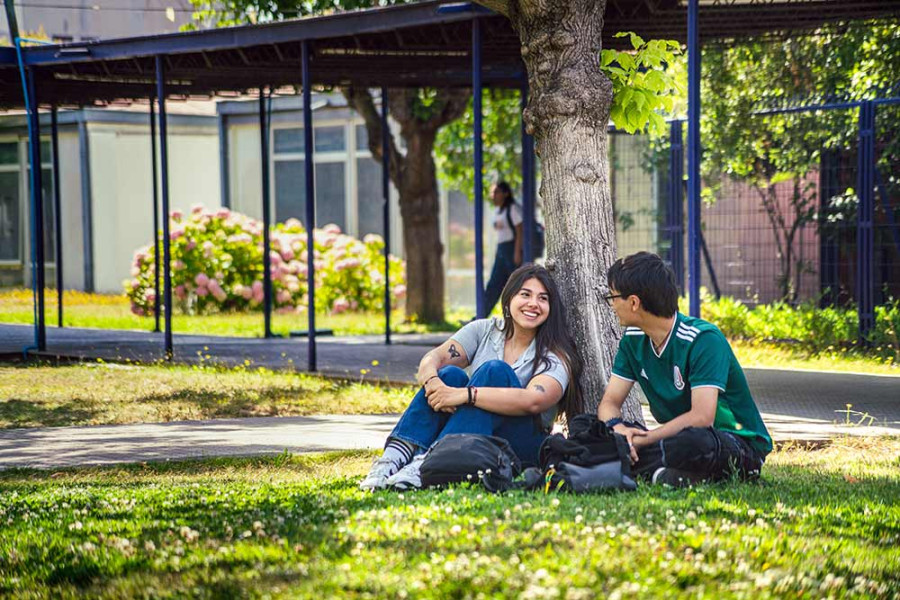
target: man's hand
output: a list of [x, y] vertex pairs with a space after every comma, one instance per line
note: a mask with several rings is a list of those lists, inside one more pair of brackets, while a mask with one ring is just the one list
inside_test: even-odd
[[455, 412], [457, 406], [464, 404], [468, 401], [468, 390], [465, 388], [457, 388], [448, 386], [441, 381], [440, 378], [433, 378], [425, 386], [426, 396], [430, 407], [437, 412], [446, 412], [451, 413]]
[[637, 448], [643, 446], [643, 438], [647, 437], [648, 432], [639, 428], [629, 427], [620, 423], [613, 427], [614, 431], [624, 436], [627, 439], [632, 465], [638, 462]]

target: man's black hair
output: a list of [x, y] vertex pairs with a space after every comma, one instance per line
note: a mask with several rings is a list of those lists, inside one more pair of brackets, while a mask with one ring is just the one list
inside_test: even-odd
[[609, 269], [607, 279], [609, 288], [621, 294], [623, 298], [634, 295], [640, 298], [642, 307], [648, 312], [659, 317], [672, 317], [678, 310], [678, 291], [673, 270], [657, 255], [642, 251], [617, 260]]

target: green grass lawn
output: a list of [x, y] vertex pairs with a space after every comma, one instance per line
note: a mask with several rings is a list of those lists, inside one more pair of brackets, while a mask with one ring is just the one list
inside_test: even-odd
[[73, 364], [60, 366], [8, 364], [0, 364], [0, 428], [81, 425], [92, 425], [261, 416], [288, 416], [314, 414], [371, 414], [403, 412], [414, 392], [411, 386], [396, 387], [333, 380], [315, 376], [250, 368], [226, 369], [160, 365], [141, 366], [100, 363]]
[[[129, 301], [124, 295], [90, 294], [67, 290], [64, 294], [64, 326], [71, 327], [153, 331], [155, 320], [151, 317], [141, 317], [131, 313]], [[177, 333], [247, 337], [263, 337], [263, 316], [262, 312], [249, 313], [227, 313], [198, 316], [173, 314], [173, 331]], [[385, 327], [384, 313], [365, 313], [317, 314], [316, 329], [333, 329], [336, 335], [382, 334]], [[0, 323], [33, 324], [34, 320], [31, 291], [19, 289], [0, 291]], [[460, 321], [470, 319], [473, 315], [466, 311], [448, 311], [446, 324], [425, 324], [406, 321], [402, 311], [394, 310], [391, 317], [392, 331], [399, 333], [419, 333], [431, 331], [454, 331]], [[272, 331], [279, 335], [288, 335], [291, 331], [308, 330], [308, 318], [306, 314], [276, 314], [272, 315]], [[56, 291], [48, 289], [46, 293], [46, 321], [49, 327], [58, 325]]]
[[124, 467], [0, 472], [0, 596], [23, 598], [241, 598], [586, 598], [888, 598], [900, 595], [900, 437], [865, 441], [841, 439], [822, 450], [789, 447], [771, 454], [760, 484], [703, 485], [683, 491], [644, 485], [635, 492], [580, 496], [519, 492], [496, 496], [468, 487], [413, 493], [362, 493], [355, 487], [373, 455], [356, 453], [133, 465]]

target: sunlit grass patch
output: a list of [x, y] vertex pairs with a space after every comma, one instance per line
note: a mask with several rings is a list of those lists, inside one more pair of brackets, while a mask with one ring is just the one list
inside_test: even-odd
[[[141, 317], [131, 313], [129, 301], [124, 295], [110, 294], [96, 294], [66, 290], [64, 294], [64, 326], [109, 329], [152, 331], [155, 322], [153, 316]], [[173, 315], [173, 331], [180, 334], [190, 334], [243, 337], [263, 337], [263, 315], [261, 311], [245, 313], [223, 313], [204, 315], [186, 315], [178, 313]], [[382, 312], [346, 313], [338, 314], [316, 314], [316, 329], [332, 329], [336, 335], [382, 334], [385, 328], [385, 316]], [[34, 320], [31, 289], [0, 290], [0, 323], [32, 324]], [[473, 315], [471, 311], [462, 310], [448, 311], [445, 323], [432, 324], [420, 323], [395, 309], [391, 315], [391, 330], [398, 333], [452, 332], [461, 321], [470, 319]], [[273, 334], [286, 336], [295, 331], [306, 331], [308, 327], [308, 314], [274, 314], [272, 321]], [[58, 309], [55, 290], [46, 289], [46, 324], [52, 328], [58, 324]]]
[[311, 375], [247, 367], [232, 369], [167, 365], [127, 365], [103, 363], [84, 363], [57, 366], [43, 365], [0, 365], [0, 428], [51, 426], [115, 424], [202, 419], [264, 416], [291, 416], [317, 414], [377, 414], [402, 412], [414, 392], [413, 388], [333, 380]]
[[637, 492], [579, 496], [518, 492], [497, 496], [467, 487], [412, 493], [362, 493], [355, 487], [374, 453], [358, 452], [299, 457], [284, 454], [267, 458], [224, 459], [41, 472], [0, 472], [0, 593], [16, 597], [64, 597], [85, 594], [95, 597], [477, 597], [593, 598], [600, 597], [893, 597], [900, 592], [900, 507], [900, 437], [872, 440], [839, 439], [826, 448], [787, 447], [770, 455], [760, 484], [725, 483], [678, 490], [641, 485]]

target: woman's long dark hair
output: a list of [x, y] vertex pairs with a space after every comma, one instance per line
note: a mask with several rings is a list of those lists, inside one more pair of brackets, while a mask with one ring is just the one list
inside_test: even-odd
[[504, 317], [503, 333], [508, 340], [514, 335], [514, 323], [511, 317], [510, 304], [512, 299], [529, 279], [535, 278], [546, 288], [549, 298], [550, 311], [546, 321], [538, 328], [535, 339], [535, 357], [532, 368], [531, 378], [550, 369], [551, 363], [546, 353], [552, 352], [560, 358], [568, 372], [569, 382], [560, 404], [560, 412], [565, 414], [568, 422], [585, 410], [580, 385], [583, 363], [574, 343], [568, 332], [566, 310], [561, 300], [558, 288], [545, 267], [531, 263], [526, 263], [515, 270], [510, 276], [501, 294], [501, 304]]
[[496, 188], [506, 195], [503, 203], [500, 208], [502, 210], [509, 208], [515, 201], [512, 189], [509, 183], [501, 180], [494, 184]]

